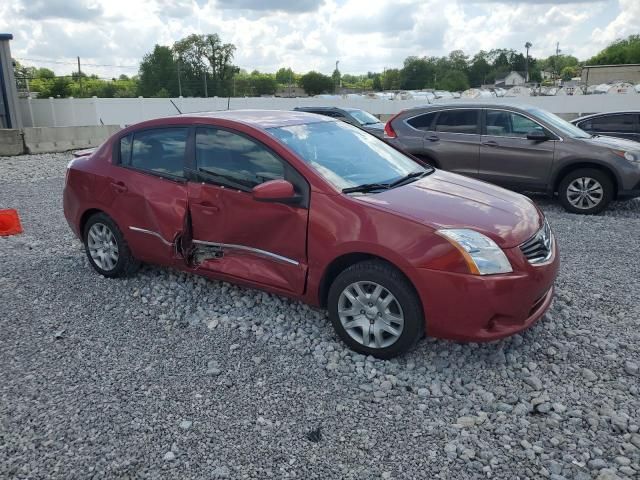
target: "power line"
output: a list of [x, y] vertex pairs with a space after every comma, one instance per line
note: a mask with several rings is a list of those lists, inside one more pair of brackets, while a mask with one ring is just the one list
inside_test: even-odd
[[[13, 57], [17, 60], [22, 61], [28, 61], [33, 62], [54, 64], [69, 65], [76, 65], [76, 62], [69, 62], [41, 59], [21, 58]], [[134, 68], [138, 70], [139, 66], [124, 65], [102, 64], [95, 64], [83, 63], [84, 66], [101, 67], [126, 68]]]

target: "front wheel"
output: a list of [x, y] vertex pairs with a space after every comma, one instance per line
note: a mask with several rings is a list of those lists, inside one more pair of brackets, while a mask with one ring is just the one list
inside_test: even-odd
[[589, 168], [582, 168], [568, 173], [561, 181], [558, 190], [559, 201], [568, 212], [583, 214], [597, 214], [604, 210], [613, 198], [614, 194], [614, 190], [613, 183], [608, 175], [600, 170]]
[[329, 317], [340, 338], [354, 351], [384, 359], [392, 358], [409, 350], [424, 333], [424, 320], [421, 304], [413, 287], [397, 269], [381, 261], [365, 261], [351, 266], [341, 272], [331, 285], [328, 299]]

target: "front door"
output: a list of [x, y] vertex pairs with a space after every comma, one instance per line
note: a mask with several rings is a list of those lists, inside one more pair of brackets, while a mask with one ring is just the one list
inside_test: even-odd
[[[481, 141], [479, 169], [479, 178], [492, 183], [510, 188], [523, 189], [544, 190], [548, 184], [549, 177], [554, 157], [555, 145], [557, 141], [553, 134], [533, 120], [518, 113], [505, 110], [486, 110], [485, 124]], [[547, 132], [550, 139], [545, 141], [528, 140], [527, 135], [534, 130]]]
[[121, 138], [117, 145], [114, 155], [114, 167], [110, 169], [109, 182], [104, 194], [111, 197], [107, 202], [116, 222], [122, 231], [135, 257], [141, 260], [160, 264], [171, 265], [182, 261], [176, 250], [176, 241], [182, 233], [188, 209], [187, 184], [184, 174], [184, 164], [190, 130], [185, 127], [165, 127], [138, 131]]
[[[190, 181], [188, 188], [192, 230], [193, 262], [200, 268], [250, 282], [273, 287], [298, 294], [304, 291], [307, 267], [306, 242], [309, 187], [303, 177], [286, 162], [262, 144], [240, 133], [213, 127], [197, 127], [195, 135], [194, 181]], [[251, 190], [257, 185], [273, 179], [286, 179], [294, 185], [297, 193], [307, 200], [296, 206], [281, 203], [265, 203], [254, 199]]]

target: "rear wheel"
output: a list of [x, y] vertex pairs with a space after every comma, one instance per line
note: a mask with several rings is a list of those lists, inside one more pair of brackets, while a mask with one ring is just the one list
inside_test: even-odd
[[98, 213], [91, 216], [86, 223], [84, 229], [84, 237], [85, 250], [90, 263], [96, 271], [105, 276], [111, 278], [128, 276], [136, 271], [139, 267], [139, 262], [133, 257], [124, 237], [115, 222], [107, 215], [103, 213]]
[[558, 189], [558, 193], [560, 202], [565, 209], [570, 212], [584, 214], [597, 214], [604, 210], [610, 202], [614, 196], [613, 183], [608, 175], [600, 170], [589, 168], [581, 168], [568, 173], [561, 181]]
[[352, 349], [360, 353], [386, 359], [399, 355], [410, 349], [424, 333], [424, 321], [421, 304], [413, 287], [397, 269], [381, 261], [366, 261], [351, 266], [340, 273], [331, 286], [328, 300], [329, 316], [336, 331], [343, 341]]

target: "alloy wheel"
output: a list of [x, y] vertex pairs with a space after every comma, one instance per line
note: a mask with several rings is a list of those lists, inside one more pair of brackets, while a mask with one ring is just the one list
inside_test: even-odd
[[572, 181], [567, 188], [566, 192], [567, 200], [576, 208], [584, 210], [593, 208], [601, 202], [604, 196], [604, 191], [602, 185], [596, 179], [589, 177], [579, 177]]
[[118, 261], [119, 255], [118, 246], [114, 235], [111, 229], [106, 225], [102, 223], [95, 223], [90, 228], [87, 235], [87, 244], [90, 255], [97, 266], [104, 271], [110, 271], [114, 269]]
[[389, 347], [395, 343], [401, 335], [404, 327], [404, 316], [402, 308], [395, 296], [386, 288], [374, 282], [366, 281], [359, 281], [348, 285], [339, 296], [338, 305], [338, 316], [343, 327], [350, 337], [363, 346], [376, 349]]

